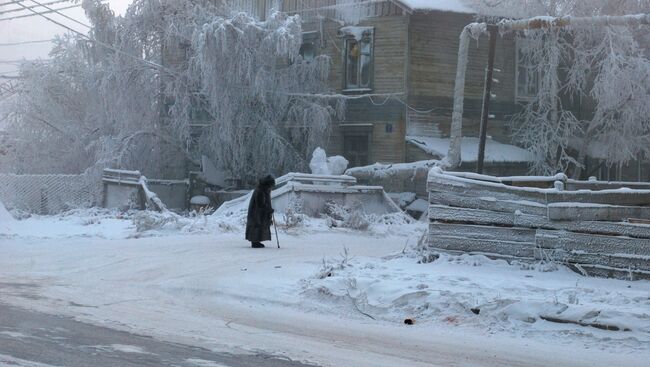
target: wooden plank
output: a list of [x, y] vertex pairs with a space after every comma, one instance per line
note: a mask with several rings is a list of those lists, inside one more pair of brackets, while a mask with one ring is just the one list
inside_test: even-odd
[[476, 209], [458, 208], [441, 205], [432, 205], [429, 206], [429, 219], [433, 221], [476, 224], [485, 224], [489, 225], [493, 224], [503, 226], [514, 226], [514, 215], [510, 213], [503, 213], [491, 211]]
[[585, 273], [590, 276], [628, 280], [650, 280], [650, 272], [639, 270], [632, 270], [613, 268], [592, 264], [570, 264], [569, 266], [575, 271], [579, 273]]
[[538, 202], [543, 204], [569, 202], [604, 204], [623, 206], [650, 206], [650, 190], [610, 190], [592, 191], [588, 190], [568, 191], [559, 191], [552, 189], [544, 189], [508, 186], [500, 183], [459, 178], [446, 174], [431, 174], [428, 179], [427, 186], [429, 191], [446, 192], [469, 196], [470, 195], [492, 197], [504, 200], [525, 200]]
[[639, 225], [620, 222], [578, 221], [550, 221], [545, 217], [523, 213], [514, 213], [514, 226], [521, 227], [538, 228], [554, 230], [563, 230], [581, 233], [608, 235], [626, 236], [636, 238], [650, 238], [650, 226], [644, 225]]
[[603, 190], [599, 191], [579, 190], [577, 191], [565, 191], [549, 192], [547, 196], [547, 203], [570, 202], [590, 203], [629, 206], [646, 206], [650, 205], [650, 190]]
[[536, 259], [543, 260], [549, 260], [567, 264], [588, 264], [604, 266], [626, 270], [630, 269], [637, 270], [650, 271], [650, 256], [622, 254], [605, 254], [582, 251], [568, 251], [561, 249], [549, 249], [536, 247]]
[[430, 174], [428, 179], [427, 186], [429, 191], [446, 192], [467, 196], [493, 197], [500, 200], [512, 200], [510, 201], [524, 200], [536, 202], [543, 204], [547, 204], [546, 192], [551, 190], [533, 189], [512, 187], [499, 183], [480, 181], [473, 181], [466, 179], [459, 179], [452, 176], [442, 175]]
[[554, 203], [548, 205], [548, 219], [556, 221], [573, 221], [577, 220], [596, 221], [621, 221], [630, 218], [635, 218], [650, 219], [650, 207], [632, 206], [605, 205], [601, 204], [591, 204], [573, 205], [577, 203], [568, 203]]
[[621, 236], [626, 236], [634, 238], [650, 238], [650, 225], [643, 225], [620, 222], [578, 221], [549, 221], [545, 216], [533, 215], [525, 213], [514, 213], [514, 214], [477, 209], [461, 208], [452, 207], [443, 205], [431, 204], [429, 210], [429, 219], [433, 221], [444, 222], [489, 225], [493, 224], [501, 226], [510, 226], [528, 228], [539, 228], [553, 230], [563, 230], [581, 233]]
[[567, 251], [582, 251], [586, 252], [613, 255], [619, 254], [640, 255], [646, 256], [650, 254], [650, 239], [643, 239], [620, 236], [611, 236], [579, 233], [564, 231], [537, 229], [535, 244], [541, 248], [556, 249], [561, 249]]
[[454, 255], [461, 255], [465, 254], [474, 255], [480, 255], [485, 256], [491, 259], [496, 259], [510, 261], [514, 260], [519, 261], [532, 262], [537, 260], [530, 258], [523, 258], [512, 256], [491, 253], [479, 251], [469, 251], [471, 252], [464, 251], [444, 249], [434, 248], [430, 248], [433, 250], [438, 250], [442, 252]]
[[434, 204], [465, 208], [486, 210], [509, 213], [513, 213], [517, 211], [525, 213], [543, 216], [547, 215], [547, 210], [546, 205], [531, 201], [514, 200], [500, 200], [493, 197], [467, 196], [445, 192], [429, 191], [429, 202]]
[[451, 250], [467, 252], [483, 252], [520, 258], [535, 259], [535, 247], [534, 243], [529, 243], [509, 241], [499, 240], [490, 240], [450, 236], [429, 236], [429, 246], [433, 248], [445, 250]]
[[650, 225], [650, 220], [645, 219], [633, 218], [628, 218], [628, 222], [634, 224], [639, 224]]
[[429, 236], [449, 236], [464, 237], [476, 239], [495, 240], [507, 240], [513, 242], [535, 243], [536, 230], [528, 228], [506, 227], [500, 227], [480, 225], [476, 225], [449, 223], [431, 222], [429, 226]]
[[566, 184], [566, 189], [574, 191], [575, 190], [596, 190], [617, 189], [625, 187], [632, 189], [639, 189], [650, 190], [650, 182], [627, 182], [605, 181], [584, 181], [569, 179]]

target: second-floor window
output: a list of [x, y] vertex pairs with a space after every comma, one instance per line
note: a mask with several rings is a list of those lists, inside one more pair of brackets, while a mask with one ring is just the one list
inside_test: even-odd
[[530, 100], [537, 96], [540, 86], [540, 71], [537, 65], [531, 60], [529, 51], [526, 48], [531, 46], [525, 37], [517, 37], [516, 42], [516, 99], [519, 101], [525, 101]]
[[369, 27], [345, 27], [341, 29], [343, 35], [344, 43], [344, 90], [353, 90], [357, 89], [366, 90], [372, 88], [373, 56], [373, 28]]

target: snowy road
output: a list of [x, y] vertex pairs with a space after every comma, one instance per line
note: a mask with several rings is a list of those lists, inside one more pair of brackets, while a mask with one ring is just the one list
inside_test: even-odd
[[[643, 366], [650, 354], [644, 342], [628, 338], [624, 332], [612, 335], [632, 345], [627, 349], [605, 348], [590, 336], [599, 330], [567, 328], [568, 333], [580, 332], [579, 337], [556, 338], [566, 331], [513, 333], [496, 324], [487, 328], [473, 321], [461, 310], [457, 322], [450, 319], [407, 326], [402, 323], [403, 314], [388, 314], [375, 321], [356, 311], [346, 300], [333, 304], [330, 298], [312, 298], [308, 291], [325, 258], [337, 259], [344, 245], [355, 259], [356, 268], [366, 263], [382, 266], [381, 257], [402, 251], [409, 236], [357, 234], [343, 231], [327, 233], [306, 230], [299, 235], [282, 235], [283, 249], [251, 250], [238, 234], [193, 235], [120, 239], [107, 239], [80, 237], [43, 239], [11, 237], [0, 238], [0, 283], [11, 283], [13, 287], [0, 287], [0, 301], [39, 312], [73, 317], [79, 321], [137, 334], [153, 336], [158, 340], [199, 347], [218, 353], [275, 355], [325, 366], [483, 366]], [[454, 282], [463, 280], [451, 277], [455, 271], [466, 269], [499, 277], [510, 276], [537, 283], [545, 278], [576, 283], [572, 274], [515, 271], [499, 265], [494, 268], [450, 264], [437, 265]], [[411, 277], [433, 271], [432, 265], [418, 265], [411, 259], [402, 259], [396, 264]], [[392, 290], [378, 287], [399, 276], [396, 268], [383, 283], [373, 283], [380, 295]], [[501, 293], [515, 284], [503, 278]], [[450, 286], [436, 283], [445, 277], [436, 277], [430, 288]], [[607, 282], [608, 287], [619, 287], [619, 283]], [[540, 323], [541, 328], [551, 328], [552, 324]], [[454, 312], [454, 303], [447, 306]]]
[[[70, 318], [54, 316], [21, 309], [0, 304], [0, 366], [39, 367], [53, 366], [82, 367], [92, 366], [99, 367], [173, 366], [192, 367], [308, 367], [303, 364], [260, 354], [256, 355], [238, 355], [212, 352], [205, 349], [173, 343], [159, 341], [153, 338], [79, 322]], [[12, 284], [0, 284], [4, 288], [12, 287]]]

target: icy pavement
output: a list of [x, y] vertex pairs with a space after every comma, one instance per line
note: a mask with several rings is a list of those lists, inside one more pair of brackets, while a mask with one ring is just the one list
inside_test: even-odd
[[11, 367], [53, 367], [57, 366], [72, 367], [112, 367], [165, 366], [202, 367], [246, 367], [250, 366], [273, 367], [310, 367], [300, 363], [267, 355], [242, 355], [215, 353], [208, 350], [185, 345], [160, 341], [152, 338], [131, 333], [83, 323], [67, 318], [48, 315], [7, 306], [0, 304], [0, 334], [0, 366]]
[[[193, 235], [174, 235], [153, 231], [139, 232], [121, 224], [105, 229], [112, 236], [52, 236], [48, 239], [15, 235], [0, 237], [0, 298], [3, 302], [43, 312], [71, 316], [90, 323], [153, 336], [168, 341], [203, 347], [213, 351], [236, 353], [265, 353], [328, 366], [548, 366], [643, 366], [650, 356], [650, 282], [584, 278], [563, 268], [547, 272], [522, 264], [513, 265], [476, 256], [444, 256], [430, 263], [418, 264], [420, 257], [408, 249], [415, 244], [426, 224], [378, 224], [368, 232], [326, 227], [323, 222], [310, 221], [280, 234], [282, 248], [251, 249], [237, 230], [241, 217], [230, 220], [210, 220]], [[618, 326], [619, 331], [545, 321], [542, 316]], [[404, 325], [405, 318], [413, 319], [415, 325]], [[85, 227], [82, 220], [75, 225]]]

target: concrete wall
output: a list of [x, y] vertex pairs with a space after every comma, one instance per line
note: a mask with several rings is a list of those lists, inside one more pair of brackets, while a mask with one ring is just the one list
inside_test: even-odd
[[189, 201], [188, 194], [188, 182], [181, 180], [147, 180], [147, 184], [150, 190], [157, 194], [158, 196], [167, 207], [168, 209], [183, 210], [187, 209], [187, 205]]

